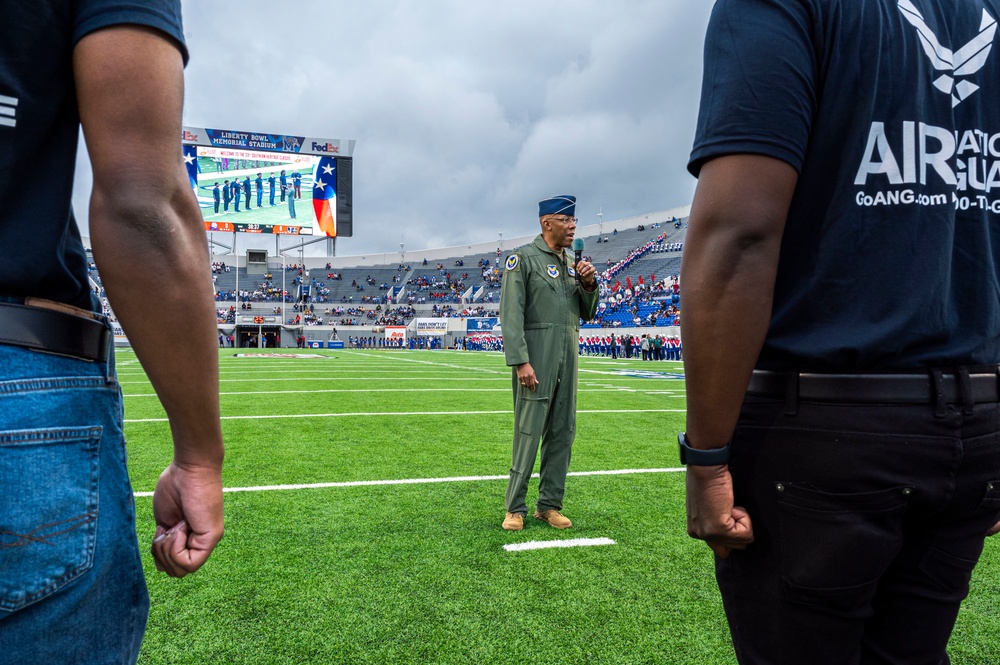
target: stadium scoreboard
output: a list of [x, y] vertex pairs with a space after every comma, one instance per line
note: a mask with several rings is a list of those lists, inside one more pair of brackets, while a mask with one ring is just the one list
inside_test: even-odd
[[353, 237], [353, 150], [356, 141], [184, 126], [181, 131], [185, 166], [203, 216], [205, 230], [209, 232], [235, 232], [259, 234], [312, 235], [334, 237]]
[[243, 224], [224, 222], [218, 222], [212, 223], [206, 222], [206, 230], [214, 232], [234, 232], [238, 231], [244, 233], [267, 234], [304, 235], [303, 227], [294, 225], [279, 225], [247, 223]]

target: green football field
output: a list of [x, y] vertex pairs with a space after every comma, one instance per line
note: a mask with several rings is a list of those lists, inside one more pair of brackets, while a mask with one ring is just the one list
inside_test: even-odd
[[[140, 663], [476, 663], [622, 663], [734, 664], [707, 546], [685, 536], [682, 474], [676, 452], [676, 433], [683, 425], [685, 398], [680, 364], [581, 358], [577, 434], [564, 511], [575, 528], [559, 532], [529, 517], [524, 532], [508, 533], [500, 528], [513, 421], [510, 375], [500, 354], [447, 351], [299, 351], [322, 358], [239, 358], [231, 349], [220, 350], [222, 415], [226, 446], [226, 536], [204, 569], [180, 581], [155, 572], [151, 557], [144, 552], [152, 606]], [[117, 355], [126, 408], [126, 432], [143, 550], [147, 550], [154, 530], [149, 493], [171, 453], [168, 423], [134, 354], [124, 350]], [[949, 648], [953, 664], [1000, 664], [1000, 537], [989, 541]], [[588, 539], [604, 544], [508, 551], [505, 545]], [[538, 484], [534, 479], [529, 490], [530, 507]]]

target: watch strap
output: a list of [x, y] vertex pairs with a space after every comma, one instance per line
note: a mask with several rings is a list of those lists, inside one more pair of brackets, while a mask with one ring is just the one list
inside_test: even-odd
[[690, 446], [687, 439], [685, 432], [679, 432], [678, 437], [680, 460], [683, 465], [704, 466], [711, 466], [727, 464], [730, 460], [731, 446], [731, 442], [721, 447], [710, 449], [697, 449]]

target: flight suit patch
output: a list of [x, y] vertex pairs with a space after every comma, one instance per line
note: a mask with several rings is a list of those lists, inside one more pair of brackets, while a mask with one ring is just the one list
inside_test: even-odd
[[507, 259], [505, 263], [505, 269], [508, 271], [513, 271], [519, 269], [519, 256], [515, 254], [511, 254]]
[[555, 278], [559, 277], [559, 273], [558, 268], [555, 264], [549, 264], [547, 267], [547, 273], [550, 277]]

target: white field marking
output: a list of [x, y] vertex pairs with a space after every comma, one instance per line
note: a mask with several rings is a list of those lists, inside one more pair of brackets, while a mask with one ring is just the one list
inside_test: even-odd
[[615, 541], [608, 538], [603, 537], [599, 538], [579, 538], [564, 540], [540, 541], [532, 541], [521, 543], [503, 545], [503, 549], [510, 552], [536, 550], [554, 548], [564, 548], [594, 546], [615, 545]]
[[[596, 374], [609, 376], [609, 379], [603, 379], [608, 380], [612, 377], [617, 376], [621, 376], [620, 371], [622, 370], [614, 371], [610, 371], [586, 369], [580, 368], [578, 373]], [[654, 377], [651, 376], [647, 377], [627, 377], [632, 379], [639, 378], [649, 379], [652, 378], [659, 378], [665, 380], [683, 380], [683, 379], [670, 376]], [[645, 371], [654, 372], [654, 370], [643, 370], [639, 369], [638, 371]]]
[[[400, 485], [435, 484], [461, 482], [469, 482], [509, 480], [509, 475], [471, 476], [431, 478], [353, 481], [301, 484], [259, 486], [224, 488], [224, 493], [247, 492], [282, 491], [309, 489], [343, 488], [375, 486]], [[673, 468], [625, 469], [574, 472], [569, 472], [567, 476], [599, 476], [686, 472], [686, 467]], [[134, 497], [152, 497], [153, 491], [134, 492]], [[532, 478], [540, 478], [538, 473], [533, 473]]]
[[[318, 376], [314, 377], [272, 378], [248, 379], [219, 379], [220, 383], [225, 382], [253, 383], [287, 381], [296, 381], [300, 382], [311, 381], [351, 381], [355, 382], [368, 380], [377, 381], [504, 381], [509, 382], [511, 377], [491, 377], [487, 378], [473, 377], [429, 377], [421, 376], [415, 377], [411, 376], [403, 377], [355, 377], [333, 376]], [[149, 384], [149, 381], [120, 381], [119, 384]]]
[[[469, 393], [490, 392], [511, 393], [511, 388], [409, 388], [386, 388], [384, 389], [329, 389], [307, 390], [261, 391], [224, 392], [217, 393], [221, 396], [250, 395], [312, 394], [333, 393], [410, 393], [465, 392]], [[607, 393], [607, 389], [578, 389], [577, 393]], [[124, 394], [123, 397], [155, 397], [156, 393], [135, 393], [133, 394]], [[617, 391], [637, 392], [638, 391], [618, 388]]]
[[[247, 374], [257, 376], [268, 374], [280, 374], [284, 375], [291, 374], [334, 374], [339, 375], [362, 372], [369, 373], [378, 373], [399, 372], [401, 368], [395, 367], [383, 369], [373, 369], [366, 367], [349, 368], [327, 366], [329, 367], [306, 369], [263, 369], [253, 370], [220, 370], [219, 375], [245, 375]], [[123, 372], [120, 374], [137, 375], [142, 374], [140, 372]]]
[[[394, 360], [406, 362], [458, 369], [465, 371], [472, 371], [493, 373], [502, 374], [509, 374], [510, 370], [504, 371], [483, 368], [478, 366], [462, 365], [458, 365], [450, 363], [443, 363], [424, 360], [418, 360], [413, 358], [395, 357]], [[366, 357], [372, 357], [365, 353]]]
[[[448, 416], [471, 415], [495, 415], [514, 414], [513, 410], [492, 410], [488, 411], [429, 412], [361, 412], [310, 414], [287, 414], [265, 415], [221, 416], [220, 420], [238, 420], [316, 418], [355, 417], [371, 417], [388, 416], [392, 417], [407, 416]], [[686, 409], [610, 409], [606, 410], [578, 410], [577, 414], [644, 413], [686, 413]], [[125, 419], [124, 423], [151, 423], [168, 422], [168, 418], [148, 418], [144, 419]]]

